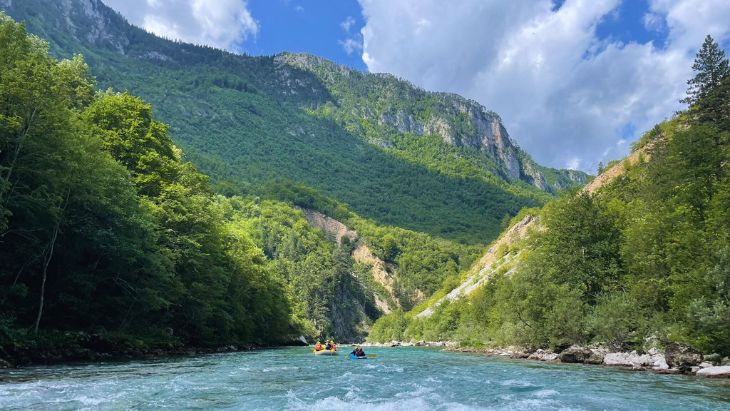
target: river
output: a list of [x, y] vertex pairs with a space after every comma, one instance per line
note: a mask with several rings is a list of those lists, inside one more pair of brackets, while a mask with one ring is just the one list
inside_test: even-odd
[[71, 409], [193, 409], [394, 410], [597, 410], [730, 410], [730, 381], [617, 370], [598, 366], [548, 364], [529, 361], [492, 358], [477, 354], [449, 353], [433, 349], [400, 347], [396, 348], [367, 348], [378, 358], [354, 361], [343, 355], [335, 357], [315, 357], [307, 348], [287, 348], [159, 360], [36, 367], [14, 370], [0, 370], [0, 409], [20, 410]]

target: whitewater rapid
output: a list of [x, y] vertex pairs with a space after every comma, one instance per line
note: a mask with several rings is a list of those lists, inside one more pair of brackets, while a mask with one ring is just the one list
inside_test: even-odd
[[352, 361], [345, 355], [334, 357], [314, 356], [307, 348], [291, 348], [119, 363], [84, 364], [29, 368], [17, 370], [0, 370], [0, 409], [20, 410], [73, 409], [104, 410], [131, 409], [160, 409], [365, 410], [716, 410], [730, 410], [730, 382], [724, 381], [623, 371], [596, 366], [547, 364], [537, 362], [491, 358], [476, 354], [447, 353], [425, 348], [367, 348], [379, 356], [375, 359]]

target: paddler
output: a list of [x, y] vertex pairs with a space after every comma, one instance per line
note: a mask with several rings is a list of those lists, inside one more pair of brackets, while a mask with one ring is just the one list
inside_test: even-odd
[[366, 355], [361, 346], [357, 346], [352, 352], [351, 354], [357, 357], [365, 357]]
[[318, 351], [322, 351], [324, 348], [321, 343], [322, 342], [318, 341], [317, 342], [314, 347], [315, 352]]

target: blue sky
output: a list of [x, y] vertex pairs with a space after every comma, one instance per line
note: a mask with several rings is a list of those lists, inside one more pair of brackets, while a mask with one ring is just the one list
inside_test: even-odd
[[454, 92], [475, 100], [499, 114], [512, 138], [541, 164], [595, 171], [598, 163], [622, 157], [641, 134], [684, 107], [678, 101], [683, 97], [694, 56], [706, 35], [711, 34], [726, 50], [730, 44], [730, 0], [461, 0], [450, 2], [437, 0], [103, 0], [133, 23], [162, 36], [253, 55], [270, 55], [285, 51], [312, 53], [360, 70], [392, 73], [428, 90]]
[[[353, 50], [349, 55], [341, 44], [349, 38], [357, 37], [363, 25], [363, 20], [359, 4], [354, 0], [323, 1], [319, 0], [253, 0], [249, 2], [249, 11], [261, 23], [257, 36], [244, 44], [242, 48], [244, 52], [256, 55], [268, 55], [278, 53], [282, 51], [305, 52], [321, 56], [360, 70], [367, 70], [362, 60], [360, 50]], [[349, 25], [343, 22], [352, 21]]]
[[[355, 51], [347, 53], [342, 43], [349, 38], [357, 38], [364, 23], [360, 6], [357, 0], [250, 0], [248, 4], [249, 10], [259, 23], [259, 30], [256, 37], [237, 47], [239, 51], [254, 55], [271, 55], [282, 51], [305, 52], [321, 56], [360, 70], [367, 70], [360, 53]], [[644, 17], [649, 9], [649, 2], [644, 0], [623, 1], [613, 13], [605, 17], [597, 27], [597, 37], [626, 43], [635, 42], [641, 43], [654, 42], [658, 47], [662, 47], [666, 40], [667, 30], [648, 30], [644, 23]], [[559, 9], [565, 1], [559, 0], [553, 2], [555, 10]], [[343, 25], [349, 18], [352, 22], [347, 29]]]

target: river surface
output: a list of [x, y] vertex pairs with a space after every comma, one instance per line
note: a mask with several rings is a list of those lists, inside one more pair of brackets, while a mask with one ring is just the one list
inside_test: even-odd
[[330, 357], [314, 356], [307, 348], [290, 348], [144, 361], [36, 367], [14, 370], [0, 370], [0, 409], [20, 410], [71, 409], [172, 409], [361, 410], [638, 410], [730, 410], [730, 381], [624, 371], [596, 366], [547, 364], [538, 362], [493, 358], [477, 354], [447, 353], [433, 349], [400, 347], [396, 348], [366, 348], [367, 353], [377, 353], [377, 358], [355, 361], [344, 355]]

